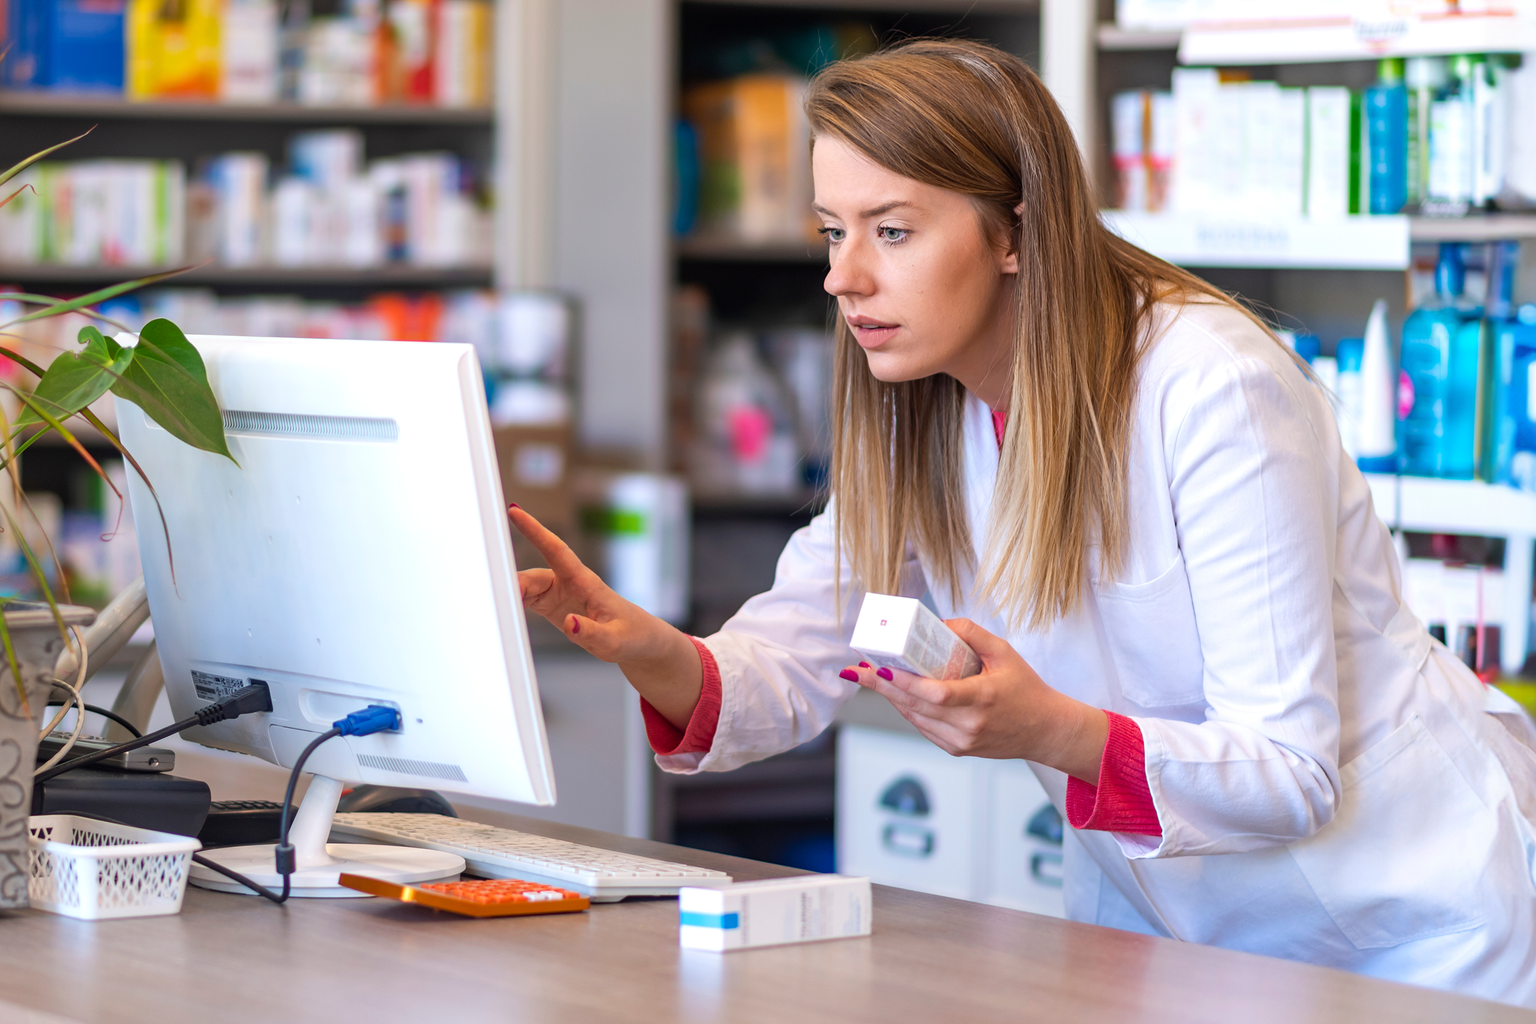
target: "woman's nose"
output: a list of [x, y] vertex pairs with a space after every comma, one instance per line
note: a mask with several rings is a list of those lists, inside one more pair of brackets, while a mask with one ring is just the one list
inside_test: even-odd
[[867, 255], [857, 243], [845, 241], [830, 255], [830, 268], [824, 282], [824, 291], [835, 297], [854, 295], [860, 296], [870, 294], [874, 287], [867, 261]]

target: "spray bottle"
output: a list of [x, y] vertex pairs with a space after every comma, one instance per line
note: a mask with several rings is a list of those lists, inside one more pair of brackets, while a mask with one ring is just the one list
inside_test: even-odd
[[1358, 438], [1357, 461], [1362, 471], [1391, 473], [1397, 470], [1395, 426], [1396, 420], [1396, 374], [1388, 338], [1386, 318], [1387, 302], [1379, 298], [1374, 304], [1367, 323], [1361, 363], [1361, 412]]

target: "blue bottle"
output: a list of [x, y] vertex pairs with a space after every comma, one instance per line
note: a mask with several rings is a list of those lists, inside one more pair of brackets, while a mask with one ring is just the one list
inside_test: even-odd
[[1476, 457], [1475, 478], [1487, 482], [1509, 482], [1515, 426], [1509, 401], [1514, 369], [1515, 350], [1523, 330], [1515, 314], [1513, 302], [1514, 278], [1519, 258], [1519, 242], [1507, 240], [1492, 243], [1486, 316], [1483, 320], [1476, 400]]
[[1408, 93], [1405, 80], [1403, 58], [1385, 58], [1380, 63], [1377, 83], [1366, 90], [1363, 99], [1369, 176], [1368, 207], [1371, 214], [1395, 214], [1402, 210], [1408, 199]]
[[1531, 486], [1536, 480], [1531, 478], [1536, 462], [1536, 373], [1536, 305], [1527, 304], [1520, 307], [1514, 316], [1501, 320], [1495, 328], [1495, 346], [1498, 362], [1493, 478], [1496, 482], [1517, 486]]
[[[1447, 476], [1446, 440], [1453, 343], [1466, 318], [1456, 304], [1463, 290], [1465, 271], [1459, 243], [1442, 243], [1436, 273], [1436, 293], [1410, 315], [1404, 325], [1400, 364], [1413, 390], [1413, 404], [1402, 421], [1401, 446], [1403, 471], [1414, 475]], [[1471, 476], [1472, 467], [1469, 453], [1466, 475]]]

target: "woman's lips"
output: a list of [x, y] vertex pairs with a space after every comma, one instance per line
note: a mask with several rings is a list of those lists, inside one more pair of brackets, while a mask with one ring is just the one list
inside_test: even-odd
[[900, 327], [896, 324], [892, 324], [861, 316], [847, 317], [848, 323], [861, 347], [868, 349], [878, 348], [891, 338]]

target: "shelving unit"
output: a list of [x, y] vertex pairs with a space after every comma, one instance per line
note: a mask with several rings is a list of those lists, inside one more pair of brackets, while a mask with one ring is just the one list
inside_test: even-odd
[[1300, 219], [1277, 221], [1244, 216], [1148, 214], [1106, 209], [1102, 218], [1112, 230], [1143, 248], [1171, 262], [1196, 267], [1283, 268], [1374, 270], [1406, 270], [1410, 264], [1410, 245], [1416, 242], [1482, 242], [1507, 239], [1536, 239], [1536, 215], [1510, 214], [1448, 218], [1373, 215], [1326, 221]]
[[460, 108], [397, 104], [373, 106], [312, 106], [289, 103], [269, 104], [242, 104], [192, 100], [172, 101], [132, 101], [112, 95], [0, 91], [0, 116], [63, 117], [138, 120], [268, 121], [288, 123], [356, 124], [457, 124], [490, 126], [495, 116], [490, 108]]
[[[163, 282], [163, 286], [237, 286], [243, 288], [283, 287], [302, 290], [320, 288], [422, 288], [490, 287], [493, 274], [492, 266], [444, 267], [388, 266], [368, 268], [317, 266], [278, 267], [274, 266], [233, 267], [198, 265]], [[39, 282], [90, 285], [126, 281], [178, 269], [174, 267], [82, 266], [59, 264], [0, 265], [0, 281], [25, 284]]]
[[1505, 604], [1501, 632], [1501, 666], [1507, 674], [1517, 673], [1525, 663], [1529, 647], [1532, 602], [1533, 556], [1536, 552], [1536, 494], [1475, 481], [1445, 480], [1419, 477], [1367, 474], [1377, 514], [1392, 527], [1406, 531], [1500, 537], [1505, 540], [1504, 575]]
[[[1536, 214], [1510, 213], [1452, 218], [1372, 216], [1320, 224], [1301, 220], [1278, 224], [1259, 217], [1150, 215], [1105, 211], [1105, 221], [1118, 232], [1170, 261], [1198, 268], [1212, 278], [1307, 324], [1311, 316], [1335, 316], [1342, 303], [1359, 303], [1358, 329], [1363, 328], [1370, 301], [1378, 293], [1392, 301], [1391, 322], [1402, 323], [1401, 290], [1382, 287], [1389, 278], [1367, 272], [1406, 270], [1412, 244], [1536, 239]], [[1096, 126], [1088, 161], [1102, 176], [1100, 194], [1108, 196], [1108, 103], [1114, 90], [1137, 87], [1167, 88], [1176, 48], [1178, 64], [1274, 66], [1283, 82], [1287, 65], [1338, 63], [1337, 68], [1309, 72], [1304, 81], [1358, 84], [1359, 74], [1381, 56], [1516, 52], [1536, 50], [1536, 23], [1497, 13], [1431, 19], [1406, 16], [1359, 28], [1348, 18], [1319, 18], [1290, 29], [1244, 23], [1193, 25], [1180, 32], [1129, 31], [1115, 26], [1112, 0], [1100, 0], [1092, 50], [1097, 61], [1071, 87], [1095, 93]], [[1505, 593], [1501, 653], [1504, 671], [1514, 673], [1524, 665], [1530, 641], [1536, 497], [1510, 488], [1473, 482], [1369, 475], [1377, 512], [1390, 525], [1404, 530], [1505, 538]], [[1320, 274], [1334, 269], [1365, 273]]]
[[1185, 64], [1262, 65], [1370, 60], [1395, 56], [1426, 56], [1471, 53], [1522, 53], [1536, 48], [1536, 25], [1508, 9], [1430, 17], [1407, 13], [1365, 22], [1347, 16], [1298, 19], [1294, 26], [1265, 22], [1196, 23], [1182, 33], [1178, 57]]
[[1203, 267], [1237, 267], [1402, 270], [1410, 265], [1410, 219], [1402, 216], [1358, 216], [1336, 221], [1293, 220], [1275, 221], [1229, 216], [1187, 216], [1164, 214], [1142, 214], [1108, 209], [1102, 219], [1114, 232], [1152, 253], [1176, 264]]
[[1176, 30], [1161, 31], [1151, 30], [1123, 29], [1113, 22], [1099, 24], [1096, 34], [1098, 50], [1110, 51], [1178, 50], [1183, 32]]

